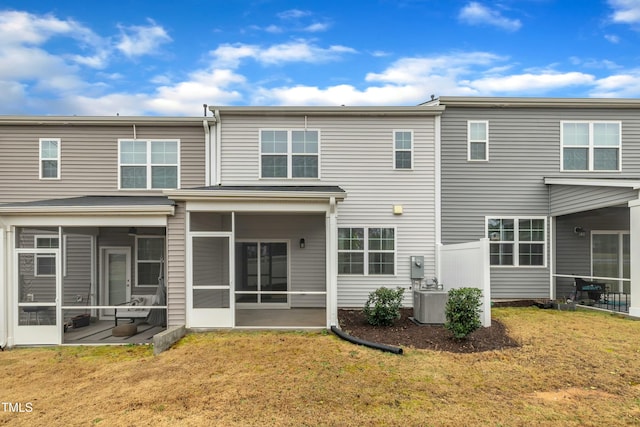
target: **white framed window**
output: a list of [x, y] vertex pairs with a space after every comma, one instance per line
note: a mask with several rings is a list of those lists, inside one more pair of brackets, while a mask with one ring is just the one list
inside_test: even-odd
[[165, 240], [164, 236], [136, 236], [135, 260], [136, 270], [136, 286], [141, 287], [156, 287], [158, 284], [158, 279], [160, 275], [165, 253]]
[[467, 130], [468, 142], [467, 146], [468, 152], [468, 161], [489, 161], [489, 121], [483, 121], [469, 120], [467, 123]]
[[[44, 254], [36, 253], [35, 258], [35, 276], [56, 276], [56, 258], [54, 254]], [[54, 249], [59, 247], [59, 239], [57, 235], [34, 235], [34, 247], [40, 249]]]
[[409, 130], [396, 130], [393, 132], [394, 138], [394, 169], [413, 169], [413, 131]]
[[60, 179], [60, 156], [61, 140], [58, 138], [39, 138], [39, 175], [40, 179]]
[[490, 241], [490, 265], [495, 266], [538, 267], [546, 267], [546, 217], [486, 217], [486, 236]]
[[338, 229], [338, 274], [343, 275], [395, 275], [396, 255], [396, 229], [392, 227], [347, 227]]
[[119, 189], [172, 189], [179, 188], [180, 164], [180, 140], [141, 140], [119, 140]]
[[286, 179], [297, 178], [319, 178], [319, 156], [320, 134], [319, 130], [277, 130], [265, 129], [260, 131], [260, 178], [282, 178]]
[[615, 121], [561, 121], [561, 171], [621, 171], [621, 122]]

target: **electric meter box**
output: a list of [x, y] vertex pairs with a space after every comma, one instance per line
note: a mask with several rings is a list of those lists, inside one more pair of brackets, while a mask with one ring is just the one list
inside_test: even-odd
[[414, 280], [420, 279], [424, 279], [424, 256], [410, 256], [411, 272], [411, 279]]

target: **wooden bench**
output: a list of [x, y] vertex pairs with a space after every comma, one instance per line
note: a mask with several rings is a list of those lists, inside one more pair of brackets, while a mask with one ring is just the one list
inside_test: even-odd
[[115, 308], [115, 326], [118, 326], [118, 319], [129, 319], [131, 324], [137, 319], [146, 319], [151, 309], [149, 308], [140, 308], [140, 306], [149, 306], [154, 305], [155, 295], [132, 295], [131, 301], [121, 304], [121, 308]]

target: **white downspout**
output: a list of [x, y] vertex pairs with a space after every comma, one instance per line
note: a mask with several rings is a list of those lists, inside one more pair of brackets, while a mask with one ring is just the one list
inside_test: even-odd
[[205, 118], [203, 121], [204, 134], [205, 154], [205, 186], [211, 186], [211, 170], [212, 164], [211, 166], [210, 141], [210, 131], [208, 122]]
[[434, 268], [436, 277], [440, 279], [441, 270], [440, 265], [440, 251], [442, 246], [441, 203], [442, 205], [441, 190], [441, 116], [437, 115], [435, 118], [434, 128], [435, 148], [434, 182], [435, 190], [434, 210], [435, 230], [435, 264]]
[[222, 185], [221, 170], [221, 127], [222, 123], [221, 120], [220, 111], [216, 109], [214, 112], [214, 117], [216, 121], [215, 144], [215, 185]]
[[7, 305], [7, 282], [6, 278], [7, 270], [5, 267], [6, 252], [5, 237], [6, 229], [4, 224], [0, 221], [0, 314], [0, 350], [7, 346], [7, 328], [8, 320], [7, 316], [9, 311]]

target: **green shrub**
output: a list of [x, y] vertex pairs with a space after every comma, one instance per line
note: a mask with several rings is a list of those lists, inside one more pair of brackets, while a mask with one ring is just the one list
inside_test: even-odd
[[370, 293], [363, 310], [365, 317], [370, 324], [376, 326], [388, 326], [393, 325], [394, 321], [401, 317], [400, 310], [402, 306], [402, 301], [404, 289], [399, 287], [395, 290], [384, 287], [382, 287]]
[[448, 300], [445, 307], [445, 315], [446, 319], [445, 328], [452, 332], [456, 339], [462, 339], [477, 329], [482, 325], [480, 320], [481, 294], [481, 290], [476, 288], [460, 288], [458, 289], [453, 289], [448, 292]]

